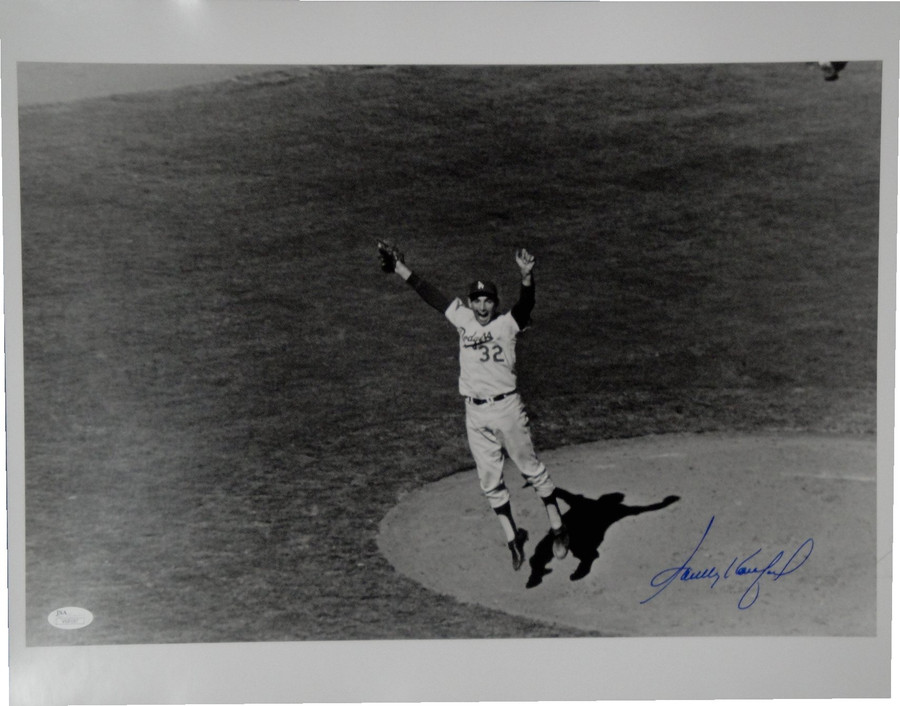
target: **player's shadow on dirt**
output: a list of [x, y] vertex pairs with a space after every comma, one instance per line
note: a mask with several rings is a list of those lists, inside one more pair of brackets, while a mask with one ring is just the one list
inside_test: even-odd
[[[594, 500], [557, 488], [557, 496], [571, 508], [562, 516], [569, 533], [569, 551], [580, 562], [569, 578], [573, 581], [580, 580], [589, 574], [593, 563], [599, 556], [599, 548], [609, 527], [622, 518], [662, 509], [679, 500], [678, 496], [669, 496], [660, 502], [644, 506], [627, 506], [623, 502], [625, 496], [621, 493], [608, 493]], [[553, 571], [547, 567], [554, 558], [552, 549], [553, 537], [549, 532], [537, 544], [533, 555], [529, 561], [531, 572], [525, 587], [532, 588], [541, 584], [543, 577]]]

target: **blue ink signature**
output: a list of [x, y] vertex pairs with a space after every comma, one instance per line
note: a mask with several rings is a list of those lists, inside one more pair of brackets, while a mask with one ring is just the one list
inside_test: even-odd
[[675, 581], [709, 581], [711, 590], [721, 580], [725, 580], [735, 577], [754, 577], [751, 583], [738, 601], [738, 609], [745, 610], [749, 608], [758, 600], [760, 592], [760, 583], [764, 577], [770, 577], [775, 581], [796, 571], [804, 564], [812, 553], [814, 545], [812, 537], [803, 542], [784, 564], [785, 551], [780, 551], [768, 562], [757, 558], [763, 550], [758, 549], [744, 558], [735, 557], [722, 574], [716, 566], [700, 568], [691, 567], [690, 563], [709, 534], [715, 519], [714, 515], [710, 520], [700, 541], [688, 557], [680, 566], [668, 568], [657, 573], [650, 581], [650, 586], [659, 589], [640, 603], [645, 604], [660, 594]]

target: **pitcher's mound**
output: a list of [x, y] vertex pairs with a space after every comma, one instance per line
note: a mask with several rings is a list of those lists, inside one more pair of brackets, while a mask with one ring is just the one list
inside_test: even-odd
[[560, 491], [560, 506], [571, 535], [571, 551], [563, 561], [553, 558], [542, 502], [522, 481], [514, 465], [505, 469], [517, 523], [529, 532], [528, 563], [515, 573], [499, 523], [481, 495], [474, 469], [451, 476], [405, 496], [382, 522], [378, 541], [382, 552], [400, 572], [436, 592], [501, 611], [605, 635], [642, 636], [799, 635], [875, 635], [876, 547], [876, 444], [873, 436], [703, 434], [658, 436], [595, 443], [540, 453]]

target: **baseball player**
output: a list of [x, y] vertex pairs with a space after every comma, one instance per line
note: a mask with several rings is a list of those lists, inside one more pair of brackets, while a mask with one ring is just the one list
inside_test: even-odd
[[845, 61], [818, 61], [818, 65], [824, 74], [825, 81], [834, 81], [838, 80], [840, 72], [844, 70], [849, 62]]
[[567, 556], [569, 539], [556, 499], [556, 488], [545, 465], [536, 457], [524, 405], [517, 390], [515, 342], [518, 334], [528, 326], [535, 299], [533, 270], [536, 259], [524, 249], [517, 249], [515, 257], [521, 276], [520, 297], [510, 311], [500, 314], [498, 291], [495, 284], [487, 280], [478, 280], [469, 285], [467, 303], [458, 297], [451, 300], [411, 270], [404, 262], [403, 254], [393, 244], [377, 241], [383, 271], [397, 273], [428, 303], [448, 319], [457, 329], [459, 336], [459, 391], [465, 400], [467, 438], [475, 463], [482, 491], [499, 519], [511, 553], [513, 568], [519, 570], [525, 559], [524, 546], [529, 534], [516, 526], [503, 476], [504, 450], [543, 502], [553, 537], [553, 553], [559, 560]]

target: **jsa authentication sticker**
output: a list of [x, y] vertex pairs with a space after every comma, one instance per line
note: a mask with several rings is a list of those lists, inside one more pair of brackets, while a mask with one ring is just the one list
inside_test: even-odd
[[55, 610], [49, 614], [48, 619], [49, 623], [56, 628], [68, 630], [83, 628], [91, 623], [93, 619], [92, 613], [84, 608], [74, 607], [63, 607]]

